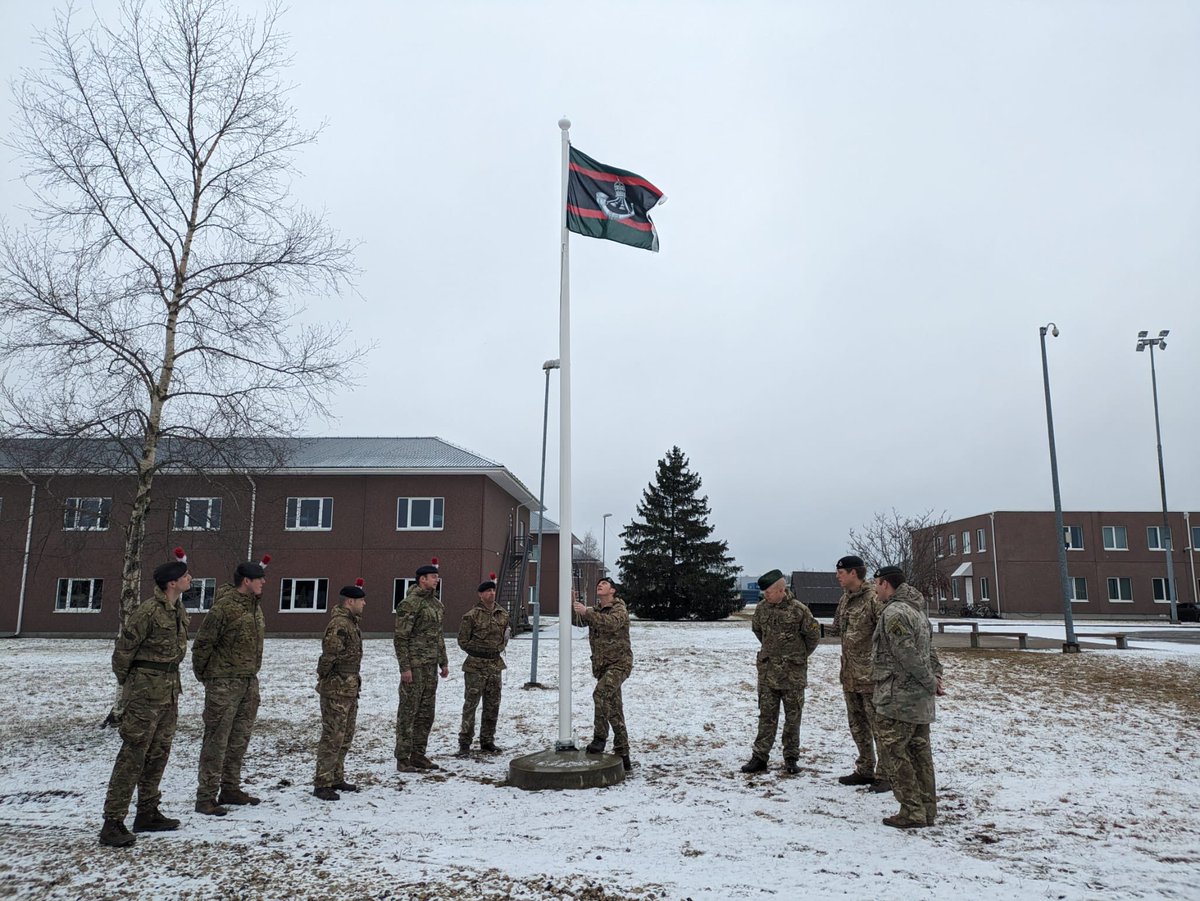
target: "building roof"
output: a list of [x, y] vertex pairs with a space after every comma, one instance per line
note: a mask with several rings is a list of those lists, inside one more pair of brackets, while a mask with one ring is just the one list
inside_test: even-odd
[[[238, 471], [268, 471], [273, 473], [334, 474], [484, 474], [522, 502], [535, 510], [538, 502], [526, 486], [503, 465], [438, 437], [283, 437], [265, 440], [255, 447], [236, 449], [243, 464]], [[0, 444], [0, 471], [132, 472], [130, 451], [136, 450], [113, 440], [91, 439], [63, 442], [40, 439], [12, 439]], [[196, 443], [164, 440], [158, 455], [163, 471], [195, 469], [221, 470], [230, 468], [218, 441], [216, 450]]]
[[[535, 510], [531, 512], [529, 529], [532, 534], [536, 534], [539, 530], [539, 521], [543, 516]], [[543, 534], [557, 534], [560, 529], [559, 524], [551, 520], [547, 517], [544, 522]]]

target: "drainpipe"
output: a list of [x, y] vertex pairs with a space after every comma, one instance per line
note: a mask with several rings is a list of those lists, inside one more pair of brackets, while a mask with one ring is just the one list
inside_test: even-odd
[[23, 560], [16, 625], [12, 638], [21, 637], [23, 619], [23, 611], [26, 595], [28, 569], [30, 560], [32, 532], [34, 522], [36, 495], [36, 484], [22, 472], [22, 476], [31, 486], [30, 503], [27, 524], [27, 532]]
[[249, 522], [248, 543], [246, 559], [251, 561], [254, 559], [253, 554], [254, 525], [256, 506], [257, 487], [255, 482], [249, 474], [245, 475], [252, 488]]
[[989, 513], [991, 537], [991, 548], [993, 557], [996, 599], [995, 600], [997, 617], [1003, 619], [1000, 601], [1000, 594], [998, 564], [998, 549], [996, 544], [995, 529], [995, 512]]
[[[1188, 548], [1188, 553], [1191, 576], [1191, 588], [1193, 592], [1193, 602], [1200, 602], [1200, 597], [1198, 597], [1198, 585], [1196, 576], [1195, 561], [1195, 556], [1197, 549], [1191, 540], [1192, 534], [1190, 524], [1190, 514], [1185, 511], [1183, 515], [1185, 526], [1185, 544]], [[1178, 590], [1176, 586], [1176, 592], [1178, 596]]]

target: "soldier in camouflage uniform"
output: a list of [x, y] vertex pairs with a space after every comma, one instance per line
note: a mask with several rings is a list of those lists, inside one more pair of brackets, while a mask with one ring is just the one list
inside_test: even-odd
[[625, 602], [617, 597], [615, 582], [604, 576], [596, 584], [596, 607], [589, 608], [577, 600], [573, 602], [573, 624], [588, 627], [592, 670], [597, 682], [593, 693], [594, 709], [594, 738], [586, 747], [586, 752], [594, 754], [603, 753], [610, 728], [613, 734], [613, 751], [621, 757], [626, 773], [632, 769], [629, 742], [623, 710], [622, 685], [631, 673], [633, 662], [630, 638], [630, 621]]
[[766, 771], [770, 750], [775, 741], [778, 724], [779, 706], [783, 706], [785, 718], [782, 739], [786, 773], [799, 773], [799, 731], [807, 681], [807, 659], [820, 641], [820, 628], [807, 606], [798, 601], [786, 585], [782, 572], [775, 568], [757, 580], [764, 597], [756, 607], [751, 628], [761, 644], [757, 657], [759, 713], [759, 726], [751, 758], [740, 770], [745, 773]]
[[354, 736], [361, 685], [362, 638], [359, 623], [366, 603], [363, 579], [359, 578], [354, 585], [344, 587], [340, 593], [341, 603], [333, 609], [322, 642], [322, 650], [317, 667], [322, 726], [318, 750], [313, 794], [322, 800], [335, 801], [341, 799], [337, 791], [358, 792], [358, 786], [345, 781], [344, 761]]
[[934, 825], [936, 816], [936, 788], [930, 741], [930, 724], [935, 718], [935, 695], [941, 692], [941, 665], [932, 646], [932, 629], [924, 612], [926, 599], [906, 581], [900, 567], [886, 566], [875, 574], [876, 591], [884, 604], [873, 638], [873, 675], [876, 681], [874, 696], [877, 734], [888, 756], [893, 791], [902, 808], [897, 814], [883, 819], [884, 824], [903, 829]]
[[[838, 782], [847, 785], [869, 785], [872, 791], [886, 792], [892, 790], [887, 775], [886, 756], [875, 732], [875, 714], [872, 699], [875, 686], [871, 660], [873, 635], [882, 607], [872, 582], [865, 581], [866, 567], [861, 557], [851, 555], [840, 558], [836, 565], [836, 577], [843, 592], [834, 616], [832, 633], [841, 637], [840, 680], [842, 684], [850, 731], [858, 751], [853, 773], [839, 777]], [[880, 752], [876, 768], [876, 747]]]
[[170, 752], [176, 728], [178, 698], [182, 690], [177, 667], [186, 654], [189, 618], [181, 598], [192, 582], [182, 549], [176, 549], [176, 560], [156, 567], [153, 575], [156, 586], [153, 597], [143, 602], [125, 621], [112, 654], [112, 668], [122, 689], [117, 707], [122, 745], [115, 762], [104, 803], [104, 823], [98, 840], [104, 845], [123, 848], [133, 844], [135, 837], [123, 824], [136, 787], [138, 798], [133, 832], [175, 830], [181, 821], [164, 816], [159, 809], [159, 786]]
[[440, 768], [426, 756], [428, 737], [434, 720], [438, 677], [445, 678], [450, 674], [442, 627], [444, 608], [436, 593], [440, 579], [435, 557], [432, 564], [423, 565], [416, 570], [417, 581], [397, 607], [395, 616], [394, 645], [400, 671], [399, 699], [397, 713], [395, 752], [398, 772], [406, 772]]
[[506, 668], [503, 654], [511, 633], [508, 614], [496, 604], [496, 582], [490, 579], [478, 585], [479, 602], [464, 615], [458, 633], [457, 642], [467, 655], [463, 664], [465, 695], [459, 738], [459, 756], [465, 756], [469, 753], [474, 734], [476, 709], [482, 698], [483, 710], [480, 731], [480, 747], [485, 752], [496, 753], [501, 750], [494, 742], [501, 697], [501, 674]]
[[256, 805], [261, 801], [241, 788], [241, 770], [260, 702], [258, 674], [261, 667], [266, 623], [259, 602], [265, 583], [265, 565], [271, 559], [265, 555], [263, 563], [243, 562], [236, 567], [232, 582], [218, 587], [214, 605], [206, 615], [193, 643], [192, 662], [195, 676], [205, 687], [204, 732], [200, 756], [195, 811], [206, 815], [223, 816], [227, 814], [227, 805]]

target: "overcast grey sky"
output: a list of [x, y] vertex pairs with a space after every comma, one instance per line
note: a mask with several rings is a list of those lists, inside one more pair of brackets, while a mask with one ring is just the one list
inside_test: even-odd
[[[1137, 330], [1171, 328], [1170, 349], [1157, 357], [1168, 492], [1173, 509], [1200, 507], [1197, 287], [1200, 283], [1200, 4], [1192, 2], [640, 2], [634, 3], [293, 1], [285, 20], [296, 53], [294, 99], [304, 123], [330, 122], [318, 146], [303, 154], [298, 192], [348, 238], [360, 240], [358, 297], [309, 299], [310, 316], [347, 320], [366, 353], [362, 386], [337, 400], [338, 422], [313, 424], [312, 434], [437, 435], [501, 462], [537, 492], [545, 360], [558, 356], [559, 116], [571, 117], [573, 143], [593, 158], [643, 174], [670, 198], [656, 213], [661, 254], [573, 236], [574, 532], [600, 535], [602, 514], [610, 511], [609, 561], [659, 458], [677, 443], [703, 478], [717, 532], [750, 575], [771, 568], [832, 568], [850, 530], [881, 509], [952, 514], [1052, 507], [1037, 327], [1053, 319], [1063, 332], [1049, 347], [1063, 498], [1068, 509], [1155, 509], [1159, 502], [1148, 355], [1133, 352]], [[52, 19], [48, 5], [1, 0], [0, 72], [8, 82], [40, 57], [30, 37]], [[8, 151], [0, 159], [0, 214], [15, 222], [27, 195]], [[557, 519], [557, 378], [552, 383], [547, 509]], [[4, 92], [2, 121], [12, 119], [11, 92]]]

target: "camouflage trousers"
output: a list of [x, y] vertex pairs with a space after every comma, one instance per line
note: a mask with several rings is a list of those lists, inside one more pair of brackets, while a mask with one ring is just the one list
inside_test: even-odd
[[886, 752], [876, 734], [876, 716], [871, 692], [844, 692], [850, 731], [858, 751], [858, 756], [855, 763], [855, 773], [870, 778], [886, 778], [888, 771]]
[[142, 699], [129, 699], [119, 722], [119, 733], [122, 739], [122, 746], [116, 759], [110, 779], [104, 804], [104, 817], [108, 819], [125, 820], [135, 787], [138, 795], [137, 810], [149, 812], [156, 808], [161, 797], [159, 786], [169, 755], [177, 724], [177, 703], [176, 699], [153, 701]]
[[929, 724], [915, 724], [892, 719], [876, 713], [877, 735], [888, 756], [893, 793], [901, 806], [900, 816], [920, 822], [930, 822], [936, 815], [936, 788], [931, 749]]
[[594, 738], [607, 741], [611, 726], [614, 753], [621, 755], [628, 755], [630, 750], [623, 709], [622, 685], [632, 672], [629, 665], [618, 664], [607, 666], [598, 677], [593, 693], [594, 711]]
[[775, 741], [778, 725], [779, 709], [782, 704], [784, 712], [782, 740], [784, 760], [797, 760], [799, 756], [799, 734], [805, 695], [805, 687], [783, 689], [775, 688], [760, 680], [758, 688], [759, 718], [758, 732], [753, 745], [753, 756], [764, 761], [769, 759], [770, 751]]
[[438, 684], [438, 668], [437, 663], [412, 665], [412, 683], [400, 682], [396, 727], [395, 756], [398, 761], [405, 761], [414, 753], [422, 755], [426, 753], [429, 735], [435, 718], [436, 696]]
[[358, 698], [354, 696], [320, 695], [322, 730], [317, 750], [316, 771], [314, 781], [314, 788], [330, 787], [345, 781], [344, 762], [355, 733], [358, 705]]
[[203, 714], [204, 732], [200, 756], [197, 801], [214, 800], [217, 796], [218, 788], [241, 789], [241, 770], [260, 702], [259, 682], [256, 676], [208, 679], [205, 683], [205, 704]]
[[458, 738], [460, 745], [470, 745], [474, 735], [476, 710], [482, 699], [483, 707], [479, 736], [481, 743], [490, 743], [494, 742], [501, 698], [501, 675], [500, 671], [490, 672], [476, 672], [468, 671], [464, 673], [465, 687], [465, 695], [459, 734]]

